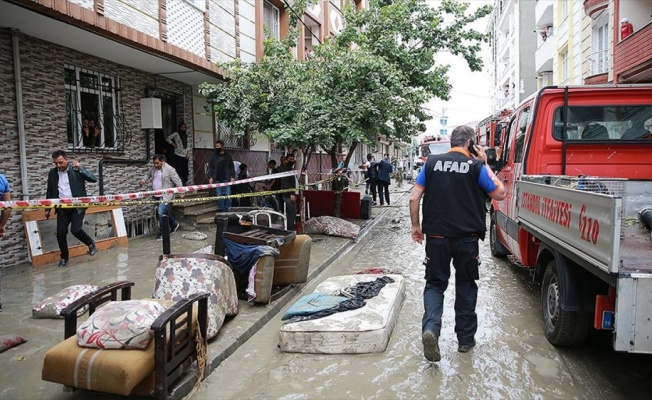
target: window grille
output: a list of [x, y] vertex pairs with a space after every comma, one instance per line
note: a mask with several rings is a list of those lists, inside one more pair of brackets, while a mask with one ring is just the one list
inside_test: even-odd
[[257, 137], [256, 133], [249, 133], [239, 134], [235, 132], [230, 128], [221, 123], [216, 122], [217, 130], [217, 138], [224, 141], [224, 147], [230, 149], [240, 149], [247, 150], [254, 146], [257, 141]]
[[76, 152], [90, 151], [113, 152], [123, 152], [132, 135], [124, 116], [119, 113], [119, 95], [120, 91], [119, 80], [112, 76], [77, 67], [66, 65], [64, 69], [64, 77], [66, 112], [66, 127], [68, 148]]

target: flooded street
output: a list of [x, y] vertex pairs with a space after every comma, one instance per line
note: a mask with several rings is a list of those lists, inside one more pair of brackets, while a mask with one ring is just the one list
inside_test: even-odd
[[355, 273], [367, 268], [381, 267], [406, 277], [406, 296], [386, 352], [358, 355], [328, 355], [285, 353], [277, 348], [281, 322], [280, 314], [268, 323], [213, 372], [192, 399], [297, 399], [320, 398], [335, 399], [354, 398], [377, 399], [445, 398], [542, 399], [558, 398], [605, 399], [648, 398], [652, 388], [652, 356], [615, 353], [611, 348], [611, 335], [593, 332], [584, 347], [573, 349], [554, 348], [544, 337], [541, 324], [538, 284], [533, 283], [529, 271], [490, 256], [487, 242], [481, 244], [482, 263], [479, 282], [477, 347], [467, 354], [458, 353], [454, 327], [454, 285], [452, 281], [447, 291], [440, 344], [442, 361], [432, 364], [422, 356], [421, 331], [424, 247], [410, 242], [407, 194], [392, 194], [397, 201], [354, 247], [305, 288], [304, 293], [312, 292], [318, 283], [331, 276]]

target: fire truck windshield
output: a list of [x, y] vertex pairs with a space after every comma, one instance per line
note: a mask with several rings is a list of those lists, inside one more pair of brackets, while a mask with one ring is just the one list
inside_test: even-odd
[[425, 161], [429, 155], [433, 155], [445, 153], [449, 151], [451, 147], [450, 146], [450, 142], [446, 141], [436, 141], [438, 142], [426, 143], [421, 146], [421, 155], [423, 160]]

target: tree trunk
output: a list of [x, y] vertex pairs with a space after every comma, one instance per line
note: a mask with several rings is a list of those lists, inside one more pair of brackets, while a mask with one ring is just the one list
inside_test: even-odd
[[342, 194], [344, 189], [346, 185], [346, 174], [333, 174], [332, 181], [332, 188], [334, 192], [334, 206], [333, 215], [338, 218], [340, 218], [340, 212], [343, 194]]

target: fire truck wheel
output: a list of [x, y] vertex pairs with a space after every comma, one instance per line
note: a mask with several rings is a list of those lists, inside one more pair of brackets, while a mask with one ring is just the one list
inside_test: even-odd
[[490, 248], [491, 254], [495, 257], [499, 258], [503, 258], [507, 256], [509, 252], [500, 241], [497, 235], [497, 231], [496, 222], [492, 216], [490, 226]]
[[563, 311], [563, 305], [564, 293], [568, 290], [573, 290], [559, 281], [556, 261], [552, 260], [547, 265], [542, 282], [541, 295], [542, 313], [545, 335], [549, 342], [556, 346], [566, 347], [579, 346], [584, 342], [587, 335], [590, 324], [590, 314], [584, 311]]

